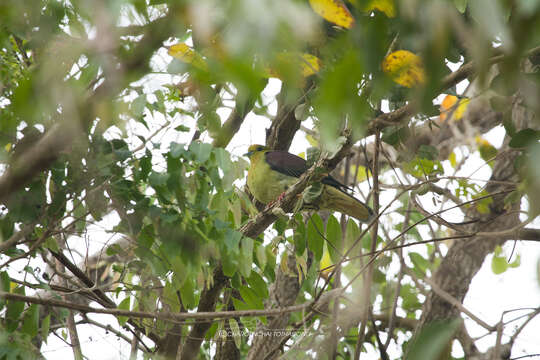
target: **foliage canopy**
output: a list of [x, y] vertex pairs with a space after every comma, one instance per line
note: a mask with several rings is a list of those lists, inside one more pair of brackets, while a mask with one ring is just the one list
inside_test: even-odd
[[[73, 346], [73, 358], [92, 357], [77, 336], [86, 326], [109, 329], [131, 344], [131, 354], [151, 358], [273, 359], [283, 355], [288, 358], [432, 358], [501, 358], [527, 349], [512, 347], [526, 325], [515, 329], [508, 323], [489, 324], [462, 305], [472, 280], [489, 254], [494, 277], [520, 265], [521, 257], [504, 243], [508, 240], [539, 240], [540, 155], [540, 1], [466, 0], [443, 1], [387, 0], [172, 1], [156, 0], [30, 2], [7, 0], [0, 5], [0, 344], [0, 359], [38, 358], [56, 333]], [[267, 147], [284, 150], [311, 147], [303, 154], [312, 168], [284, 198], [268, 208], [253, 203], [244, 183], [248, 163], [241, 155], [251, 137], [265, 137]], [[316, 181], [329, 171], [356, 189], [380, 216], [366, 227], [337, 214], [297, 211], [296, 199], [318, 196]], [[473, 322], [489, 334], [490, 343], [481, 345], [467, 331]], [[93, 317], [94, 312], [114, 314], [118, 323], [108, 327]], [[524, 325], [539, 312], [537, 307], [521, 320]]]

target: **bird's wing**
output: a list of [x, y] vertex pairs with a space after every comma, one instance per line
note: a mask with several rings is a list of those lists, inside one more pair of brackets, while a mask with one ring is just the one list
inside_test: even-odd
[[266, 161], [272, 170], [273, 170], [292, 177], [300, 177], [308, 168], [305, 160], [295, 155], [289, 153], [285, 151], [269, 151], [265, 153]]
[[[265, 154], [266, 161], [272, 170], [273, 170], [292, 177], [300, 177], [308, 168], [306, 161], [300, 157], [285, 151], [279, 151], [267, 151]], [[342, 191], [345, 189], [351, 190], [351, 188], [343, 184], [330, 175], [322, 179], [322, 183], [332, 186]]]

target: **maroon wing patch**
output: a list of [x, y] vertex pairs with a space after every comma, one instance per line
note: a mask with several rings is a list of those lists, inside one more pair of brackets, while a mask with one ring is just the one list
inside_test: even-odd
[[[288, 152], [275, 150], [276, 151], [267, 151], [265, 154], [267, 163], [268, 163], [271, 169], [292, 177], [300, 177], [308, 168], [306, 161], [302, 158]], [[341, 183], [331, 176], [328, 176], [322, 179], [323, 183], [334, 187], [340, 190], [349, 189], [350, 191], [350, 188]]]

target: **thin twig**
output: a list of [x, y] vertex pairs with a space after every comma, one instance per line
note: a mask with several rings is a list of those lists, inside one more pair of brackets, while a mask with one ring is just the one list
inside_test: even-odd
[[[366, 275], [365, 273], [362, 293], [364, 304], [358, 336], [355, 351], [354, 359], [360, 359], [360, 355], [365, 336], [365, 330], [367, 326], [369, 313], [371, 312], [371, 305], [370, 301], [371, 297], [371, 289], [373, 273], [373, 264], [372, 262], [368, 265]], [[379, 211], [379, 193], [380, 191], [378, 178], [379, 174], [379, 169], [378, 165], [379, 161], [380, 135], [379, 131], [377, 129], [375, 136], [375, 146], [372, 169], [373, 185], [373, 208], [376, 215]], [[378, 230], [378, 221], [375, 221], [371, 231], [371, 253], [375, 252], [377, 246]]]

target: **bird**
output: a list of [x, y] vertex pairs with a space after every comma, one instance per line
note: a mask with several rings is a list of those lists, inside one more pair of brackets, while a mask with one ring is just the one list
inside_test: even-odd
[[[302, 158], [283, 150], [272, 150], [262, 145], [250, 145], [246, 154], [250, 161], [250, 166], [248, 170], [247, 183], [249, 189], [255, 199], [264, 204], [270, 204], [275, 201], [291, 186], [295, 183], [302, 174], [308, 170], [307, 162]], [[374, 217], [374, 213], [370, 207], [345, 191], [352, 189], [329, 175], [321, 180], [323, 188], [317, 204], [309, 204], [315, 205], [318, 209], [336, 211], [351, 216], [364, 223], [369, 223]]]

